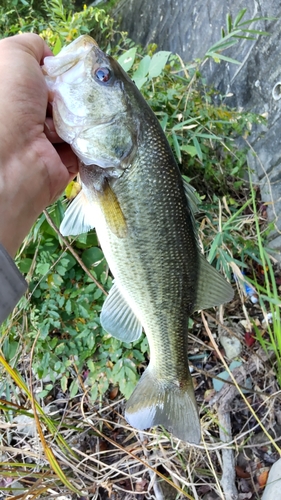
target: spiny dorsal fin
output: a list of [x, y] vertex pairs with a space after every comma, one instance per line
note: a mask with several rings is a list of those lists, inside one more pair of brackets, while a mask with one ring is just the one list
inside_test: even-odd
[[199, 212], [199, 200], [195, 193], [196, 193], [196, 189], [188, 183], [186, 179], [182, 176], [183, 184], [185, 193], [189, 204], [190, 210], [191, 210], [193, 214], [195, 214]]

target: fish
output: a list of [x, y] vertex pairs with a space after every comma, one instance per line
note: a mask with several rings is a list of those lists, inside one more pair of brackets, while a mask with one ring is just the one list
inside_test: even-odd
[[191, 376], [188, 364], [188, 320], [194, 311], [212, 307], [230, 301], [233, 296], [233, 288], [218, 271], [208, 263], [201, 251], [195, 222], [196, 196], [192, 187], [183, 181], [179, 168], [159, 121], [133, 82], [114, 58], [104, 53], [89, 35], [83, 35], [62, 49], [58, 55], [45, 57], [43, 70], [52, 103], [54, 124], [58, 135], [70, 145], [79, 159], [79, 172], [82, 189], [67, 209], [59, 231], [65, 236], [74, 236], [95, 228], [99, 242], [114, 279], [113, 284], [101, 310], [100, 321], [104, 330], [121, 341], [129, 343], [139, 339], [144, 329], [150, 348], [149, 363], [126, 404], [125, 415], [127, 422], [137, 429], [142, 430], [161, 425], [175, 437], [192, 444], [199, 444], [201, 437], [200, 420]]

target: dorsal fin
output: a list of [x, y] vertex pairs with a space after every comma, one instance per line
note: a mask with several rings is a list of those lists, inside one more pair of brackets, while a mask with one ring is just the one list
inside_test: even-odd
[[204, 256], [200, 253], [199, 272], [196, 302], [194, 306], [194, 311], [205, 309], [223, 304], [224, 303], [231, 301], [234, 295], [233, 288], [217, 270], [208, 263]]

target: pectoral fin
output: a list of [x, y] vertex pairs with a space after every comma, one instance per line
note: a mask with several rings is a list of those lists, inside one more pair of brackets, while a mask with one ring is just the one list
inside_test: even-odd
[[116, 284], [114, 284], [111, 289], [103, 305], [100, 317], [101, 324], [104, 329], [114, 337], [124, 342], [128, 343], [136, 340], [141, 336], [142, 330], [142, 326], [125, 300], [119, 290]]
[[60, 227], [60, 231], [63, 236], [73, 235], [74, 236], [87, 232], [95, 227], [95, 203], [98, 203], [104, 215], [106, 223], [111, 231], [118, 237], [121, 238], [125, 237], [127, 232], [127, 224], [117, 198], [115, 194], [108, 183], [106, 182], [102, 190], [98, 191], [93, 188], [93, 199], [95, 202], [89, 200], [83, 189], [73, 201], [65, 212], [64, 218]]
[[234, 293], [231, 286], [218, 271], [207, 262], [203, 255], [200, 255], [199, 277], [198, 282], [196, 302], [194, 307], [194, 311], [205, 309], [223, 304], [232, 300]]
[[83, 188], [80, 192], [72, 202], [68, 208], [65, 213], [64, 218], [60, 226], [60, 231], [63, 236], [67, 236], [71, 235], [73, 236], [88, 232], [90, 229], [94, 228], [95, 224], [94, 217], [94, 205], [90, 203], [83, 190]]
[[126, 221], [118, 200], [114, 192], [108, 183], [105, 183], [103, 190], [100, 192], [96, 192], [97, 198], [105, 218], [107, 224], [110, 230], [119, 238], [125, 238], [127, 231], [127, 226]]

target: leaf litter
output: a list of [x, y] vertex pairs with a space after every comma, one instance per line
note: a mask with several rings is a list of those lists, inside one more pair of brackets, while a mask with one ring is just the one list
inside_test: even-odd
[[[82, 492], [80, 497], [73, 493], [69, 497], [69, 491], [59, 483], [56, 476], [50, 468], [38, 437], [19, 426], [17, 415], [24, 410], [31, 411], [27, 398], [20, 393], [10, 399], [16, 404], [21, 401], [17, 409], [10, 408], [8, 412], [3, 410], [4, 400], [1, 401], [2, 409], [0, 419], [1, 434], [0, 457], [0, 481], [2, 499], [27, 498], [38, 498], [109, 499], [113, 500], [146, 499], [176, 499], [191, 498], [205, 500], [223, 498], [227, 489], [223, 482], [223, 476], [231, 471], [225, 469], [224, 454], [230, 452], [232, 459], [232, 474], [238, 498], [260, 499], [269, 469], [278, 458], [278, 451], [281, 444], [281, 412], [280, 391], [273, 368], [274, 357], [266, 355], [257, 342], [250, 346], [243, 337], [235, 304], [229, 304], [225, 313], [231, 323], [230, 329], [243, 346], [239, 365], [231, 371], [239, 387], [245, 387], [247, 378], [251, 380], [252, 389], [247, 392], [244, 401], [230, 378], [217, 393], [212, 386], [216, 376], [219, 380], [224, 367], [219, 356], [229, 365], [222, 346], [217, 343], [220, 323], [213, 315], [206, 315], [208, 328], [213, 336], [210, 340], [204, 323], [199, 316], [194, 318], [190, 338], [190, 352], [193, 357], [193, 378], [201, 417], [203, 440], [201, 446], [191, 446], [178, 440], [161, 429], [144, 432], [135, 431], [126, 424], [123, 415], [125, 401], [119, 395], [116, 387], [110, 389], [102, 400], [94, 404], [90, 402], [86, 388], [80, 386], [79, 394], [70, 399], [68, 393], [63, 394], [59, 386], [46, 397], [42, 405], [44, 410], [56, 424], [60, 434], [67, 442], [74, 454], [65, 454], [54, 440], [52, 434], [43, 426], [44, 434], [66, 476]], [[222, 429], [221, 415], [229, 415], [229, 429]], [[42, 382], [33, 379], [33, 393], [42, 389]], [[259, 315], [258, 306], [246, 303], [246, 307], [254, 308]], [[21, 371], [26, 369], [27, 360], [23, 360]], [[218, 353], [211, 343], [216, 342]], [[269, 437], [265, 435], [262, 426], [267, 430]], [[249, 405], [254, 413], [249, 411]]]

